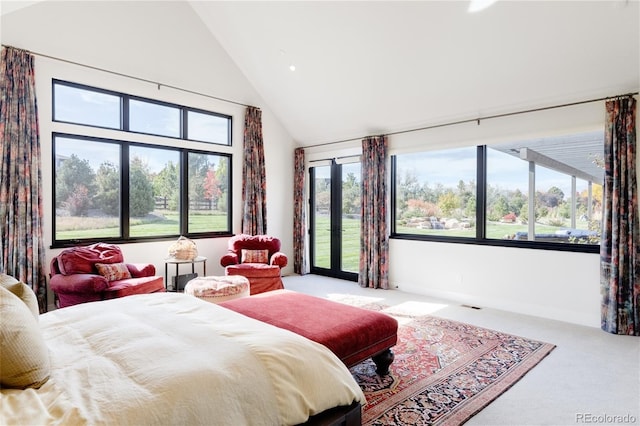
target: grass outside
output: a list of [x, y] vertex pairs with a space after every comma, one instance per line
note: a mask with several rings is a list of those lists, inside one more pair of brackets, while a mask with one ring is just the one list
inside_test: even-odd
[[[476, 231], [475, 227], [466, 229], [445, 229], [441, 230], [427, 229], [418, 229], [413, 227], [397, 226], [396, 232], [406, 234], [431, 235], [437, 235], [451, 237], [463, 237], [474, 238]], [[515, 224], [496, 222], [488, 222], [486, 228], [486, 239], [506, 239], [507, 236], [511, 236], [518, 232], [528, 232], [528, 224]], [[535, 223], [535, 230], [536, 234], [552, 234], [567, 227], [554, 226], [540, 223]], [[578, 221], [576, 225], [578, 229], [588, 229], [588, 223]]]
[[[359, 269], [360, 233], [360, 221], [357, 219], [351, 219], [343, 217], [342, 248], [342, 262], [341, 269], [344, 271], [358, 273]], [[314, 266], [330, 269], [330, 221], [328, 216], [316, 217], [315, 242], [315, 257]]]
[[[56, 233], [56, 240], [62, 240], [115, 237], [120, 235], [119, 222], [117, 218], [75, 217], [56, 217], [57, 228]], [[179, 215], [175, 212], [164, 212], [160, 215], [146, 218], [131, 218], [130, 223], [130, 236], [137, 237], [175, 235], [179, 233]], [[227, 214], [191, 214], [189, 218], [189, 233], [223, 231], [227, 230]]]
[[[360, 220], [343, 217], [342, 252], [342, 270], [357, 273], [359, 269], [360, 229]], [[315, 241], [315, 259], [314, 266], [330, 269], [330, 223], [328, 217], [321, 216], [316, 218]], [[475, 238], [476, 228], [464, 229], [441, 230], [421, 229], [398, 226], [396, 231], [400, 233], [430, 235], [439, 235], [451, 237], [460, 237]], [[508, 235], [513, 235], [517, 232], [528, 232], [528, 224], [512, 224], [496, 222], [489, 222], [486, 231], [488, 239], [504, 239]], [[536, 233], [542, 234], [549, 233], [554, 233], [562, 227], [536, 223]], [[588, 229], [588, 222], [577, 222], [578, 229]]]

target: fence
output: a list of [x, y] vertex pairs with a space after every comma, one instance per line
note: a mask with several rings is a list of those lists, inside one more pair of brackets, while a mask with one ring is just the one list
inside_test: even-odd
[[[201, 199], [199, 200], [189, 200], [189, 210], [194, 211], [217, 210], [217, 200], [205, 199]], [[169, 210], [169, 200], [167, 197], [163, 197], [155, 196], [155, 210]]]

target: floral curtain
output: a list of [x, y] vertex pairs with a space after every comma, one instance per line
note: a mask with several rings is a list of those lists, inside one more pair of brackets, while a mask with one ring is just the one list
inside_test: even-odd
[[603, 209], [603, 230], [601, 242], [601, 290], [602, 294], [601, 321], [601, 328], [609, 333], [640, 336], [640, 240], [636, 167], [636, 101], [632, 96], [606, 102], [605, 144], [604, 156], [605, 172]]
[[245, 117], [243, 173], [242, 190], [243, 209], [242, 224], [242, 233], [252, 235], [261, 235], [267, 233], [265, 167], [261, 115], [261, 109], [249, 106], [246, 111]]
[[2, 160], [0, 167], [0, 272], [10, 275], [29, 285], [37, 295], [41, 313], [46, 311], [46, 286], [44, 266], [42, 183], [40, 163], [41, 159], [33, 57], [29, 52], [9, 47], [3, 47], [0, 65], [0, 153]]
[[359, 272], [359, 285], [365, 287], [389, 289], [388, 277], [388, 247], [387, 224], [386, 192], [387, 170], [386, 164], [387, 156], [387, 136], [368, 137], [362, 141], [362, 182], [360, 259]]
[[305, 241], [306, 237], [305, 195], [305, 157], [303, 148], [296, 148], [294, 152], [294, 208], [293, 241], [293, 247], [294, 251], [293, 256], [294, 272], [303, 276], [306, 272]]

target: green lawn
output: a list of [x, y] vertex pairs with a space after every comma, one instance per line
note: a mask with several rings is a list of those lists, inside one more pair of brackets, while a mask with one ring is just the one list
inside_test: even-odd
[[[342, 249], [342, 270], [357, 273], [359, 269], [360, 231], [360, 221], [356, 219], [343, 218]], [[330, 224], [329, 217], [316, 217], [315, 250], [315, 259], [314, 266], [330, 269]]]
[[[398, 226], [396, 230], [398, 233], [409, 234], [436, 235], [455, 237], [464, 237], [475, 238], [476, 228], [462, 229], [437, 230], [429, 229], [420, 229], [403, 226]], [[508, 235], [513, 235], [517, 232], [528, 232], [528, 224], [512, 224], [496, 222], [488, 222], [486, 229], [486, 237], [489, 239], [504, 239]], [[536, 223], [535, 228], [536, 234], [552, 234], [561, 229], [566, 228]], [[588, 229], [588, 224], [585, 222], [580, 222], [576, 224], [579, 229]]]
[[[114, 219], [106, 219], [102, 222], [94, 220], [88, 221], [83, 218], [64, 218], [64, 221], [57, 220], [60, 229], [56, 229], [56, 239], [60, 240], [116, 237], [120, 235], [119, 225], [114, 224]], [[146, 219], [135, 218], [130, 221], [130, 236], [137, 237], [171, 235], [179, 234], [179, 215], [175, 213], [164, 213], [161, 219]], [[227, 216], [212, 214], [192, 214], [189, 219], [189, 233], [223, 231], [227, 230]], [[89, 227], [81, 227], [84, 221]], [[65, 223], [74, 225], [66, 225], [68, 229], [64, 229]]]
[[[343, 218], [342, 251], [342, 270], [358, 273], [359, 267], [360, 229], [360, 221], [356, 219]], [[329, 217], [316, 217], [315, 248], [315, 266], [330, 269], [330, 230]], [[486, 229], [488, 239], [503, 239], [508, 235], [513, 235], [517, 232], [528, 232], [528, 224], [509, 224], [497, 222], [489, 222]], [[448, 230], [440, 230], [420, 229], [398, 226], [397, 233], [404, 233], [475, 238], [476, 228]], [[553, 233], [562, 228], [536, 223], [536, 233]], [[580, 229], [588, 229], [588, 223], [579, 222], [576, 226]]]

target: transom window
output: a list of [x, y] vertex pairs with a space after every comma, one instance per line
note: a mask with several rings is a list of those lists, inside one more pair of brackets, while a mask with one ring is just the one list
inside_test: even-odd
[[232, 142], [232, 118], [226, 115], [139, 97], [74, 83], [53, 79], [53, 117], [54, 121], [140, 133], [230, 146]]

